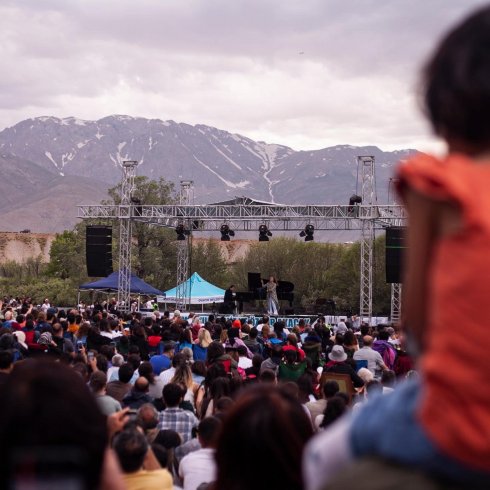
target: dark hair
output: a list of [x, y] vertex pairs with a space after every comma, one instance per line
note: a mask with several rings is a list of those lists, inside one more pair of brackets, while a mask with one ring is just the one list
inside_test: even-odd
[[293, 364], [296, 362], [297, 358], [297, 352], [294, 350], [288, 350], [284, 351], [284, 359], [287, 365], [288, 364]]
[[377, 393], [382, 393], [383, 389], [383, 388], [382, 384], [378, 381], [376, 380], [372, 380], [366, 384], [366, 389], [368, 396], [371, 396], [376, 394]]
[[214, 341], [208, 346], [207, 351], [207, 362], [210, 363], [214, 362], [215, 360], [225, 354], [225, 350], [222, 344], [216, 341]]
[[207, 371], [205, 362], [201, 360], [197, 360], [191, 365], [191, 369], [192, 373], [201, 376], [205, 377]]
[[346, 404], [344, 399], [338, 396], [334, 396], [328, 400], [324, 413], [323, 419], [320, 425], [321, 428], [327, 427], [337, 420], [346, 410]]
[[[306, 443], [312, 434], [311, 422], [298, 402], [275, 388], [268, 386], [256, 385], [244, 391], [225, 419], [218, 441], [215, 459], [217, 463], [217, 476], [214, 490], [232, 490], [284, 488], [298, 490], [303, 488], [301, 469], [301, 454]], [[250, 454], [254, 454], [254, 461], [267, 461], [270, 470], [263, 472], [251, 471], [248, 465], [242, 464], [249, 459]], [[258, 445], [257, 434], [267, 434]]]
[[239, 355], [240, 356], [247, 356], [247, 347], [244, 345], [240, 345], [237, 347], [237, 351]]
[[323, 394], [325, 399], [328, 399], [336, 395], [339, 391], [340, 390], [338, 382], [334, 380], [329, 380], [324, 383], [323, 388]]
[[347, 330], [344, 335], [343, 341], [344, 345], [348, 346], [357, 345], [358, 343], [356, 335], [351, 330]]
[[14, 459], [20, 457], [26, 464], [32, 458], [41, 459], [48, 454], [57, 454], [61, 464], [65, 457], [71, 461], [70, 455], [76, 459], [84, 489], [98, 488], [102, 471], [102, 465], [108, 440], [107, 435], [106, 420], [84, 381], [74, 370], [62, 364], [50, 361], [30, 359], [17, 364], [2, 388], [2, 401], [0, 408], [0, 488], [11, 488], [14, 466]]
[[139, 375], [146, 378], [149, 382], [150, 384], [154, 384], [155, 380], [155, 375], [153, 369], [153, 367], [150, 362], [146, 361], [142, 362], [138, 368]]
[[137, 370], [141, 362], [141, 358], [139, 354], [129, 354], [127, 358], [127, 362], [132, 366], [134, 370]]
[[487, 6], [475, 12], [452, 30], [441, 42], [424, 71], [424, 100], [426, 112], [436, 133], [449, 141], [454, 140], [471, 145], [473, 150], [481, 151], [488, 148], [490, 141], [490, 124], [487, 114], [490, 107], [490, 45], [490, 7]]
[[134, 429], [129, 429], [121, 432], [114, 438], [113, 448], [116, 453], [123, 472], [128, 473], [134, 473], [142, 467], [148, 448], [148, 443], [144, 435], [140, 432]]
[[108, 345], [102, 345], [99, 350], [99, 353], [103, 355], [108, 359], [112, 359], [112, 358], [115, 354], [115, 350], [114, 346]]
[[222, 421], [214, 416], [204, 418], [199, 424], [198, 429], [199, 438], [202, 440], [203, 446], [207, 447], [212, 446], [219, 434], [219, 431], [222, 425]]
[[390, 337], [389, 333], [385, 330], [383, 330], [378, 333], [378, 338], [379, 340], [388, 341], [388, 340]]
[[107, 382], [107, 377], [105, 373], [101, 371], [95, 371], [95, 372], [91, 374], [89, 383], [90, 387], [94, 393], [96, 393], [103, 389], [106, 386]]
[[212, 383], [210, 387], [210, 395], [215, 401], [222, 397], [230, 396], [231, 390], [230, 379], [226, 377], [217, 377]]
[[169, 450], [177, 447], [181, 445], [182, 441], [180, 435], [176, 431], [168, 429], [164, 429], [159, 431], [154, 441], [156, 443], [162, 445], [165, 449]]
[[347, 393], [339, 391], [335, 396], [343, 399], [347, 407], [348, 406], [350, 405], [351, 399], [349, 395]]
[[175, 348], [174, 343], [172, 342], [165, 342], [164, 345], [163, 352], [170, 352], [174, 350]]
[[234, 346], [235, 344], [235, 339], [238, 338], [239, 338], [240, 330], [239, 328], [233, 327], [228, 330], [228, 342], [230, 346]]
[[180, 385], [173, 383], [168, 383], [163, 389], [162, 393], [165, 404], [168, 408], [178, 406], [183, 396], [183, 391]]
[[274, 383], [276, 380], [276, 375], [274, 371], [270, 369], [264, 369], [260, 372], [259, 376], [259, 379], [261, 383], [265, 383], [269, 384], [270, 383]]
[[178, 366], [186, 363], [186, 358], [182, 352], [179, 352], [173, 356], [172, 361], [172, 367], [177, 368]]
[[260, 354], [254, 354], [252, 360], [252, 366], [260, 369], [261, 365], [264, 360], [263, 356]]
[[12, 365], [14, 361], [14, 357], [11, 351], [3, 350], [5, 351], [0, 351], [0, 369], [7, 369]]
[[167, 466], [168, 462], [168, 453], [167, 449], [163, 446], [159, 444], [155, 443], [154, 442], [151, 446], [152, 450], [161, 467], [164, 468]]
[[234, 404], [234, 400], [231, 398], [225, 396], [220, 398], [220, 399], [216, 401], [215, 410], [217, 412], [227, 412]]
[[282, 340], [285, 323], [282, 321], [276, 321], [273, 326], [273, 329], [276, 334], [278, 338]]
[[250, 330], [249, 335], [250, 339], [255, 339], [257, 338], [259, 333], [256, 327], [252, 327]]
[[393, 387], [395, 384], [396, 379], [396, 375], [394, 371], [390, 370], [386, 370], [382, 372], [381, 381], [381, 383], [385, 386], [389, 387]]
[[134, 370], [133, 366], [129, 363], [126, 363], [119, 367], [118, 374], [119, 381], [123, 383], [129, 383], [132, 378], [134, 374]]
[[108, 362], [107, 358], [103, 355], [101, 354], [97, 354], [96, 357], [96, 361], [97, 369], [102, 372], [106, 374], [108, 370]]

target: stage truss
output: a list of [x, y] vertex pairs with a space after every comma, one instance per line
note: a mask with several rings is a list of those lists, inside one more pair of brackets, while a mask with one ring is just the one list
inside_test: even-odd
[[[198, 205], [185, 203], [186, 199], [182, 199], [180, 204], [166, 205], [149, 205], [128, 203], [127, 199], [122, 199], [120, 205], [78, 205], [78, 219], [117, 220], [127, 232], [128, 222], [134, 221], [170, 228], [183, 224], [192, 232], [218, 232], [224, 223], [236, 232], [258, 231], [259, 226], [265, 224], [272, 231], [301, 231], [309, 224], [313, 225], [316, 231], [355, 230], [361, 231], [361, 282], [360, 287], [362, 316], [370, 320], [372, 315], [372, 294], [373, 244], [375, 231], [391, 226], [406, 226], [407, 217], [405, 209], [398, 204], [382, 205], [375, 203], [375, 196], [371, 193], [374, 188], [374, 157], [359, 157], [358, 165], [364, 164], [367, 159], [371, 174], [370, 182], [362, 183], [363, 204], [349, 205], [285, 205], [269, 203], [258, 203], [246, 198], [238, 198], [231, 204]], [[120, 239], [120, 264], [126, 264], [131, 240], [125, 232], [125, 244]], [[177, 272], [179, 276], [188, 275], [189, 257], [185, 256], [184, 247], [188, 240], [182, 242], [182, 263]], [[118, 298], [129, 298], [129, 281], [119, 284], [125, 290], [119, 291]], [[123, 182], [122, 189], [132, 188], [128, 183]], [[185, 298], [179, 302], [185, 306]]]

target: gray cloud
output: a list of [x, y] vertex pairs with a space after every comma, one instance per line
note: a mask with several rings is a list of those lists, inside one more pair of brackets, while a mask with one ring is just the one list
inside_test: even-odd
[[357, 0], [288, 0], [188, 0], [97, 1], [93, 0], [25, 0], [4, 2], [0, 5], [2, 64], [4, 69], [0, 82], [0, 126], [10, 125], [22, 119], [39, 115], [74, 116], [92, 119], [115, 113], [209, 124], [256, 138], [300, 148], [318, 148], [336, 143], [375, 144], [384, 148], [421, 147], [434, 143], [417, 109], [415, 90], [419, 68], [443, 31], [473, 8], [486, 2], [474, 0]]

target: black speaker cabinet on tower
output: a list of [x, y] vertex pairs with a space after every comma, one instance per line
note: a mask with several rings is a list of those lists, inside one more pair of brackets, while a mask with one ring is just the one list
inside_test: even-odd
[[386, 283], [401, 283], [403, 274], [403, 257], [406, 250], [405, 237], [405, 227], [390, 227], [386, 229]]
[[90, 277], [105, 277], [113, 272], [112, 257], [112, 227], [106, 226], [87, 226], [86, 231], [86, 253], [87, 275]]

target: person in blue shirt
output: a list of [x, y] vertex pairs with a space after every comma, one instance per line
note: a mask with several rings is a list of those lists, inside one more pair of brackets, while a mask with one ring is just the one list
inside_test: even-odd
[[164, 349], [163, 354], [159, 355], [155, 355], [150, 358], [150, 362], [153, 368], [154, 374], [157, 376], [163, 371], [171, 367], [171, 364], [174, 353], [174, 344], [169, 342], [164, 345]]

